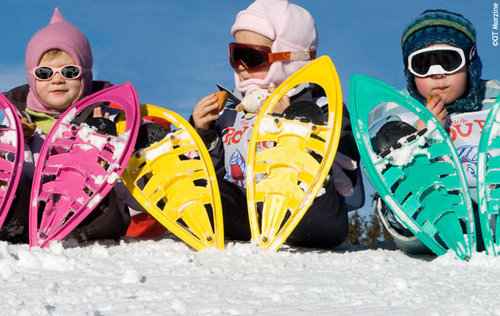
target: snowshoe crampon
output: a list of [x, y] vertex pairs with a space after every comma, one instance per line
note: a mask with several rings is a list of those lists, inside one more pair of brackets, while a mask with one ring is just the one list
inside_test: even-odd
[[10, 207], [15, 196], [22, 170], [22, 166], [24, 161], [24, 148], [23, 131], [21, 123], [17, 114], [16, 108], [6, 99], [4, 95], [0, 93], [0, 107], [5, 117], [5, 123], [8, 125], [0, 125], [0, 228], [1, 228], [9, 211]]
[[[32, 203], [30, 209], [30, 246], [48, 246], [51, 241], [60, 241], [72, 231], [82, 220], [86, 218], [107, 194], [118, 180], [132, 153], [140, 123], [139, 106], [137, 94], [130, 82], [121, 85], [108, 88], [87, 97], [68, 108], [58, 120], [48, 135], [40, 153], [39, 159], [35, 171], [31, 195]], [[126, 116], [126, 126], [121, 133], [116, 135], [106, 134], [84, 123], [75, 123], [75, 118], [85, 110], [103, 103], [111, 103], [120, 106]]]
[[[437, 255], [442, 255], [450, 249], [461, 259], [468, 260], [475, 245], [475, 238], [472, 205], [465, 176], [458, 156], [450, 138], [435, 116], [416, 100], [375, 79], [360, 75], [353, 75], [350, 80], [349, 97], [350, 115], [356, 141], [367, 173], [374, 187], [399, 220], [421, 241]], [[375, 131], [389, 121], [397, 116], [402, 117], [408, 116], [421, 119], [427, 127], [403, 137], [390, 148], [379, 151], [375, 141]]]
[[[249, 147], [247, 171], [246, 178], [248, 206], [252, 237], [262, 248], [276, 250], [283, 244], [300, 221], [319, 192], [330, 169], [334, 159], [340, 135], [342, 116], [342, 100], [340, 84], [334, 65], [326, 55], [308, 64], [287, 79], [270, 95], [260, 111], [253, 130]], [[318, 122], [307, 113], [303, 117], [296, 108], [293, 115], [287, 115], [286, 109], [283, 115], [273, 115], [273, 109], [279, 100], [290, 90], [304, 83], [312, 83], [321, 86], [325, 92], [328, 100], [328, 122]], [[266, 144], [271, 144], [275, 144], [269, 148]]]
[[490, 255], [498, 256], [500, 252], [500, 154], [500, 95], [492, 107], [484, 125], [479, 145], [477, 176], [479, 207], [479, 218], [486, 252]]
[[122, 176], [123, 181], [136, 200], [157, 220], [178, 237], [196, 250], [200, 250], [214, 246], [220, 249], [224, 249], [224, 236], [221, 201], [215, 173], [209, 154], [203, 142], [192, 126], [186, 120], [176, 113], [160, 107], [148, 104], [141, 106], [141, 117], [158, 118], [168, 121], [170, 129], [166, 135], [143, 148], [137, 148]]

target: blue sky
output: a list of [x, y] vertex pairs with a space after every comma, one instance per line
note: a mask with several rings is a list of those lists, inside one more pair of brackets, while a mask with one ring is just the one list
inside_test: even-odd
[[[2, 47], [0, 55], [0, 92], [26, 82], [24, 65], [25, 47], [31, 36], [42, 27], [48, 24], [55, 7], [59, 8], [63, 15], [86, 34], [92, 46], [94, 57], [94, 78], [102, 80], [108, 80], [116, 84], [129, 81], [135, 85], [142, 102], [157, 104], [187, 116], [200, 98], [216, 90], [216, 82], [231, 88], [234, 87], [232, 70], [228, 63], [227, 45], [232, 39], [229, 31], [237, 12], [247, 7], [253, 1], [243, 0], [200, 0], [180, 1], [153, 0], [143, 1], [115, 0], [58, 1], [54, 0], [1, 0], [0, 7], [2, 14], [0, 40]], [[319, 34], [319, 55], [330, 55], [337, 69], [342, 86], [344, 101], [348, 100], [349, 77], [354, 73], [361, 73], [384, 81], [399, 89], [404, 88], [400, 42], [401, 31], [408, 22], [424, 10], [430, 8], [440, 8], [452, 10], [463, 14], [473, 22], [478, 34], [478, 51], [484, 63], [483, 78], [500, 78], [499, 48], [492, 45], [493, 4], [498, 1], [485, 0], [477, 1], [455, 1], [347, 0], [343, 1], [319, 0], [298, 0], [294, 2], [309, 10], [315, 19]]]

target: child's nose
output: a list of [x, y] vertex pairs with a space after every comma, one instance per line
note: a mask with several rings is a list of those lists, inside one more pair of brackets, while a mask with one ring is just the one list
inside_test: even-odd
[[446, 77], [446, 74], [433, 74], [435, 75], [431, 75], [432, 79], [433, 79], [437, 80], [442, 79]]
[[52, 79], [53, 82], [60, 82], [64, 81], [64, 79], [60, 72], [57, 71], [54, 75], [54, 77]]
[[250, 74], [244, 66], [241, 65], [240, 64], [236, 70], [237, 75], [239, 76], [240, 80], [244, 80], [251, 79], [251, 75]]
[[246, 68], [240, 63], [238, 66], [237, 70], [239, 71], [237, 72], [241, 72], [246, 70]]

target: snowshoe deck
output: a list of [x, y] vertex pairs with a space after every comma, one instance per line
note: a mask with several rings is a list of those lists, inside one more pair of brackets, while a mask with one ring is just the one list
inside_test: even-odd
[[4, 95], [0, 93], [0, 107], [5, 117], [5, 121], [7, 125], [0, 125], [0, 228], [1, 228], [10, 209], [10, 207], [15, 196], [22, 170], [22, 166], [24, 161], [24, 150], [23, 129], [15, 107], [10, 103]]
[[[469, 192], [462, 166], [452, 142], [447, 133], [431, 112], [414, 99], [375, 79], [360, 75], [353, 75], [350, 80], [349, 101], [351, 120], [356, 141], [367, 173], [374, 187], [399, 220], [429, 248], [439, 256], [452, 249], [459, 258], [466, 260], [471, 257], [471, 251], [475, 246], [474, 222]], [[390, 114], [384, 111], [391, 107], [393, 112], [403, 110], [423, 120], [426, 124], [426, 128], [404, 137], [394, 146], [379, 153], [372, 145], [371, 128], [377, 124], [369, 121], [376, 114], [384, 119], [376, 123], [383, 124]], [[463, 227], [466, 231], [464, 237]]]
[[[51, 241], [60, 241], [72, 231], [94, 208], [107, 194], [119, 178], [129, 159], [136, 139], [140, 121], [138, 97], [136, 91], [129, 82], [121, 85], [108, 88], [87, 97], [68, 108], [58, 120], [48, 135], [40, 153], [39, 159], [35, 171], [31, 195], [32, 203], [30, 209], [30, 247], [37, 246], [44, 247], [49, 245]], [[72, 123], [77, 114], [88, 107], [101, 102], [110, 102], [120, 105], [123, 109], [127, 118], [127, 123], [122, 134], [115, 136], [100, 133], [84, 123], [80, 124]]]
[[486, 252], [490, 255], [498, 256], [500, 253], [500, 154], [500, 117], [499, 113], [500, 105], [500, 95], [492, 107], [485, 122], [479, 145], [477, 177], [479, 206], [479, 218]]
[[[276, 250], [283, 244], [302, 218], [320, 190], [333, 162], [340, 135], [342, 115], [342, 100], [340, 84], [334, 65], [326, 55], [311, 62], [286, 80], [270, 95], [260, 112], [253, 129], [249, 147], [246, 180], [249, 217], [251, 226], [252, 237], [262, 248]], [[312, 83], [320, 85], [324, 90], [328, 99], [328, 121], [323, 124], [299, 117], [298, 113], [291, 115], [273, 115], [272, 111], [277, 102], [291, 89], [302, 83]], [[274, 142], [274, 147], [258, 150], [262, 142]]]
[[224, 236], [221, 201], [215, 173], [209, 154], [203, 142], [192, 126], [178, 114], [160, 107], [148, 104], [141, 106], [141, 115], [157, 117], [167, 120], [171, 125], [171, 131], [163, 139], [135, 152], [122, 176], [123, 181], [136, 200], [156, 219], [175, 235], [195, 249], [200, 250], [213, 246], [224, 249]]

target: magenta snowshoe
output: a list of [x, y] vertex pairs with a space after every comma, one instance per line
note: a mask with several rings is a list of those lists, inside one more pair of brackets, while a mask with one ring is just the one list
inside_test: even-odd
[[5, 123], [8, 125], [0, 125], [0, 228], [1, 228], [8, 213], [16, 192], [21, 174], [23, 162], [24, 144], [22, 126], [15, 107], [6, 99], [4, 95], [0, 93], [0, 107], [5, 117]]
[[[86, 218], [108, 193], [119, 178], [129, 159], [134, 147], [140, 123], [140, 111], [137, 94], [130, 82], [121, 85], [108, 88], [91, 95], [68, 108], [58, 120], [48, 135], [42, 148], [35, 172], [31, 194], [32, 203], [30, 209], [30, 247], [37, 246], [44, 247], [49, 245], [52, 240], [60, 241], [65, 237], [81, 222]], [[117, 135], [107, 134], [85, 123], [76, 124], [74, 120], [77, 115], [89, 107], [108, 102], [114, 105], [118, 105], [125, 113], [127, 120], [125, 131]]]

